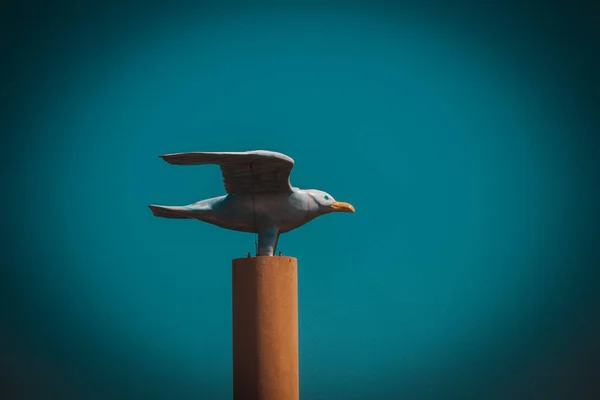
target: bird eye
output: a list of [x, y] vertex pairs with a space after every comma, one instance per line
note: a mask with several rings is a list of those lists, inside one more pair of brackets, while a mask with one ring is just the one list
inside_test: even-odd
[[327, 195], [325, 195], [324, 198], [325, 200], [329, 200], [331, 198]]

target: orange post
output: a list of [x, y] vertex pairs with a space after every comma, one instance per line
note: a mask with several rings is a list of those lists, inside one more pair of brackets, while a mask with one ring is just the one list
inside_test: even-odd
[[299, 400], [298, 319], [297, 260], [291, 257], [275, 256], [258, 256], [251, 258], [233, 259], [232, 272], [233, 325], [233, 384], [234, 400]]

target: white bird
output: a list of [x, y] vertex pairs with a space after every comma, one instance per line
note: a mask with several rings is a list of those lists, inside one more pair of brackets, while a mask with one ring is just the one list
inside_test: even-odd
[[258, 234], [258, 256], [274, 256], [280, 234], [293, 230], [322, 215], [334, 212], [356, 212], [351, 204], [336, 201], [332, 196], [325, 192], [312, 189], [305, 190], [290, 186], [290, 174], [294, 165], [294, 159], [280, 153], [260, 150], [244, 152], [199, 152], [168, 154], [160, 157], [168, 163], [178, 165], [191, 165], [216, 164], [220, 166], [227, 195], [203, 200], [184, 206], [169, 206], [153, 205], [149, 206], [155, 216], [176, 219], [195, 219], [231, 230]]

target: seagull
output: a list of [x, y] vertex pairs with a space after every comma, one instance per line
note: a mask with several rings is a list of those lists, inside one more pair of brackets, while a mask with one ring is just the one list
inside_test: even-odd
[[290, 174], [294, 165], [294, 160], [288, 156], [277, 152], [261, 150], [242, 152], [194, 152], [169, 154], [160, 156], [167, 163], [175, 165], [219, 165], [222, 173], [226, 195], [203, 200], [184, 206], [173, 206], [153, 205], [149, 206], [154, 216], [173, 219], [194, 219], [215, 225], [222, 228], [242, 232], [258, 234], [257, 256], [274, 256], [280, 235], [300, 227], [319, 216], [335, 212], [355, 213], [355, 208], [349, 203], [336, 201], [331, 195], [323, 191], [312, 189], [300, 189], [290, 185]]

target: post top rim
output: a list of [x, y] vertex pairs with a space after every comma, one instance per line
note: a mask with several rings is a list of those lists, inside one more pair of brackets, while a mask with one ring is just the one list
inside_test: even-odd
[[242, 260], [264, 260], [268, 259], [287, 260], [293, 260], [297, 261], [297, 257], [285, 256], [253, 256], [249, 257], [242, 257], [233, 259], [233, 261]]

